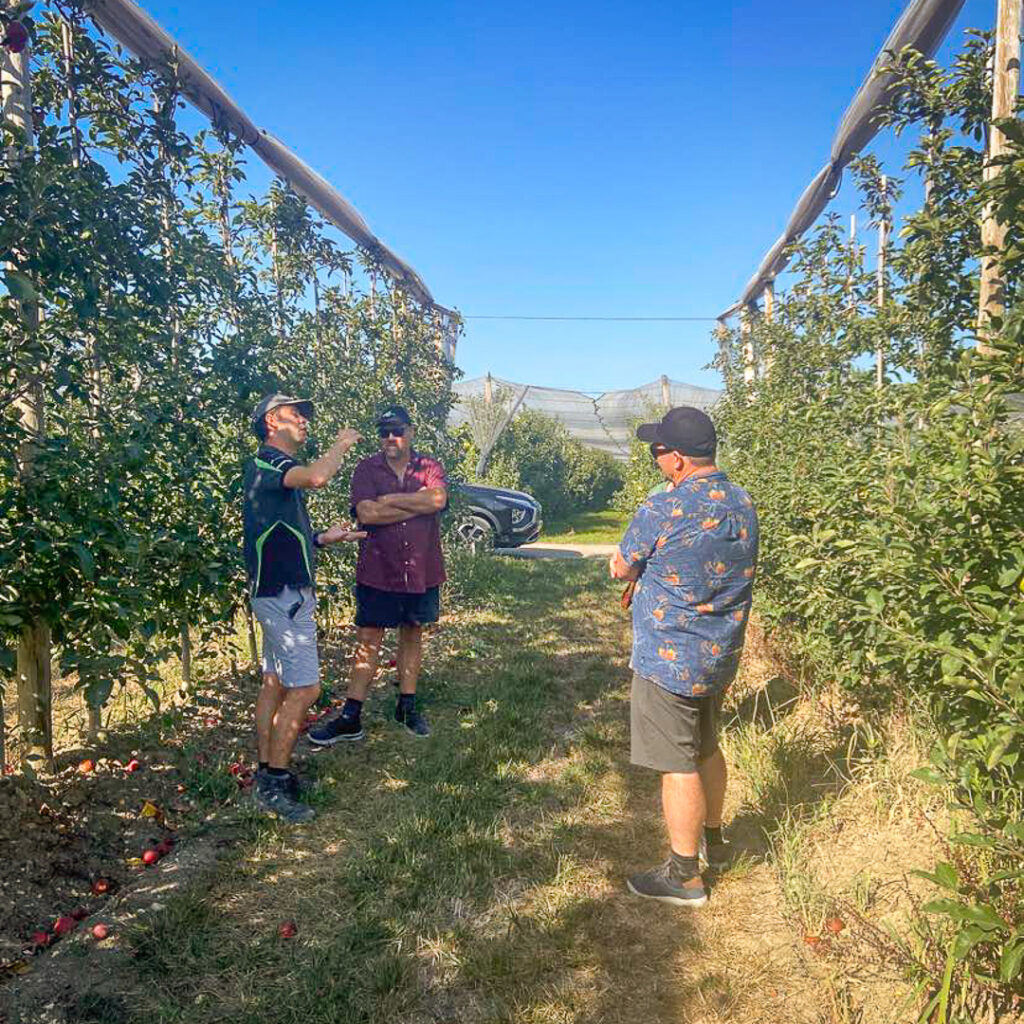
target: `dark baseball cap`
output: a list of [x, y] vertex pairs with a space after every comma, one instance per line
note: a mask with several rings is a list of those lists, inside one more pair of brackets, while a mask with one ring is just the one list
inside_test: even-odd
[[682, 454], [697, 457], [714, 456], [717, 444], [717, 435], [713, 422], [707, 414], [695, 407], [681, 406], [670, 409], [659, 423], [640, 424], [635, 433], [640, 440], [650, 443], [659, 443], [668, 449], [677, 451]]
[[268, 412], [281, 406], [292, 405], [298, 407], [300, 413], [308, 420], [312, 420], [314, 416], [314, 404], [309, 400], [286, 395], [279, 393], [274, 393], [264, 397], [257, 405], [251, 417], [251, 424], [254, 431], [259, 437], [259, 428]]
[[408, 412], [404, 407], [397, 405], [390, 405], [381, 410], [378, 415], [376, 423], [377, 427], [391, 426], [395, 426], [399, 425], [408, 426], [412, 425], [412, 420]]

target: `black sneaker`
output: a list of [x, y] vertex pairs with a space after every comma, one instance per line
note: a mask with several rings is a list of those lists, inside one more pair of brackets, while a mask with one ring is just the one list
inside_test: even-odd
[[255, 796], [257, 806], [269, 813], [290, 824], [299, 824], [309, 822], [316, 817], [315, 811], [307, 805], [297, 800], [292, 793], [292, 788], [295, 784], [293, 776], [281, 778], [265, 772], [258, 777]]
[[317, 746], [330, 746], [341, 741], [353, 741], [362, 740], [365, 735], [360, 719], [347, 718], [339, 714], [335, 718], [319, 724], [308, 731], [307, 735], [311, 743]]
[[416, 737], [428, 737], [431, 733], [430, 727], [423, 716], [413, 708], [403, 712], [401, 705], [396, 705], [395, 720]]
[[627, 883], [629, 891], [638, 896], [657, 900], [679, 906], [696, 907], [703, 906], [707, 901], [707, 894], [703, 884], [693, 887], [685, 887], [671, 875], [671, 861], [666, 861], [663, 865], [645, 872], [632, 876]]

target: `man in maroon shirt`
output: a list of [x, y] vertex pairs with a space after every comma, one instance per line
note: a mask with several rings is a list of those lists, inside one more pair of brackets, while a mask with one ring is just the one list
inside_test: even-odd
[[399, 628], [397, 667], [400, 688], [394, 718], [415, 736], [429, 736], [429, 726], [415, 707], [416, 686], [422, 660], [422, 626], [437, 621], [439, 614], [439, 586], [446, 579], [440, 537], [440, 514], [447, 504], [447, 482], [441, 462], [413, 450], [414, 427], [407, 411], [397, 404], [382, 411], [377, 424], [381, 452], [360, 462], [352, 476], [350, 505], [367, 537], [361, 543], [356, 573], [357, 641], [346, 702], [340, 715], [308, 732], [310, 742], [322, 746], [365, 737], [361, 722], [361, 708], [376, 672], [380, 646], [386, 628]]

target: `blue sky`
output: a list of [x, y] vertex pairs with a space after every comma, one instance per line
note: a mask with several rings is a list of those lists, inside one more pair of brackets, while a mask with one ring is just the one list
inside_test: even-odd
[[[356, 205], [378, 235], [417, 268], [438, 301], [470, 315], [607, 316], [711, 316], [730, 304], [782, 227], [796, 198], [824, 161], [836, 124], [905, 3], [901, 0], [862, 0], [855, 4], [801, 0], [582, 3], [577, 0], [536, 5], [378, 0], [373, 4], [272, 0], [141, 1], [146, 9], [219, 80], [257, 122], [280, 137]], [[469, 321], [457, 358], [468, 377], [485, 372], [527, 383], [595, 390], [637, 386], [663, 373], [688, 382], [716, 387], [718, 375], [703, 368], [713, 354], [709, 323]], [[995, 0], [967, 0], [951, 41], [967, 26], [989, 26]], [[831, 209], [852, 213], [852, 191], [847, 185]]]

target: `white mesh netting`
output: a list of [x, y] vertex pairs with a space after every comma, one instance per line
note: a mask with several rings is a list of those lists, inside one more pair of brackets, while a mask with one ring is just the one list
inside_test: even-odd
[[663, 378], [633, 389], [608, 392], [599, 395], [578, 391], [522, 384], [491, 376], [490, 381], [490, 409], [502, 409], [502, 415], [487, 414], [488, 377], [480, 377], [459, 381], [453, 386], [458, 399], [449, 420], [453, 426], [469, 422], [479, 448], [490, 447], [513, 414], [521, 409], [535, 410], [561, 421], [573, 436], [588, 445], [608, 452], [620, 460], [628, 457], [635, 422], [643, 417], [659, 418], [669, 406], [688, 405], [709, 411], [722, 392]]

